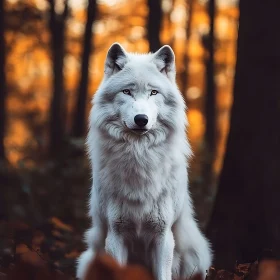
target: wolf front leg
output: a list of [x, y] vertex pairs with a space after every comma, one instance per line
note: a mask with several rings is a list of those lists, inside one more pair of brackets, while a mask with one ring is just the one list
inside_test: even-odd
[[157, 278], [157, 280], [171, 280], [172, 278], [172, 267], [174, 248], [175, 245], [174, 240], [173, 234], [170, 228], [168, 228], [162, 233], [158, 236], [156, 241], [155, 244], [155, 253], [154, 272]]
[[122, 237], [116, 230], [112, 229], [111, 228], [108, 232], [108, 234], [105, 243], [105, 251], [109, 254], [121, 265], [126, 265], [127, 263], [128, 255], [128, 251], [124, 243], [123, 235]]
[[84, 279], [86, 271], [87, 271], [89, 263], [95, 258], [96, 254], [103, 250], [104, 250], [106, 233], [104, 228], [103, 228], [101, 224], [95, 224], [92, 228], [87, 231], [85, 235], [85, 240], [87, 244], [88, 248], [86, 251], [81, 254], [77, 262], [78, 263], [76, 275], [78, 279]]

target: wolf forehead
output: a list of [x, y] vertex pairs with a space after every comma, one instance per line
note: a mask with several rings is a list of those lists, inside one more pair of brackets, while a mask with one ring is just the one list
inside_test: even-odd
[[125, 89], [136, 91], [145, 91], [155, 89], [160, 91], [164, 88], [167, 89], [172, 85], [167, 79], [163, 80], [158, 76], [162, 73], [157, 73], [157, 70], [153, 69], [147, 65], [140, 66], [139, 64], [134, 66], [128, 66], [121, 71], [123, 72], [111, 78], [107, 84], [106, 88], [108, 87], [115, 91], [121, 91]]

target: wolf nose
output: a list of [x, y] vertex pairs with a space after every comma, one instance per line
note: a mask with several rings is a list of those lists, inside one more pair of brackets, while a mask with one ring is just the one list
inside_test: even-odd
[[144, 114], [139, 114], [135, 116], [134, 119], [135, 123], [140, 127], [144, 127], [148, 122], [148, 116]]

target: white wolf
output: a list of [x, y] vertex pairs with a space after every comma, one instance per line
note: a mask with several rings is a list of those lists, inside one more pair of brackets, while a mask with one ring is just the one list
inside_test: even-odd
[[90, 201], [90, 215], [92, 219], [92, 226], [86, 233], [87, 250], [78, 259], [77, 277], [83, 279], [87, 266], [97, 253], [104, 251], [110, 254], [122, 265], [133, 262], [141, 263], [150, 268], [157, 280], [168, 280], [188, 277], [199, 272], [203, 277], [211, 264], [212, 255], [208, 242], [199, 229], [195, 220], [188, 188], [187, 160], [191, 153], [185, 130], [187, 122], [184, 101], [176, 85], [175, 78], [175, 56], [170, 46], [164, 46], [153, 54], [136, 54], [128, 53], [116, 42], [109, 49], [106, 60], [104, 78], [93, 99], [93, 106], [90, 116], [90, 128], [87, 143], [92, 166], [93, 183]]

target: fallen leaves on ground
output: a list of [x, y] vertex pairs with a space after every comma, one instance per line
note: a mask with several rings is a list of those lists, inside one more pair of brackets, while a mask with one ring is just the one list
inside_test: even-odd
[[261, 262], [260, 263], [258, 267], [258, 279], [256, 280], [279, 280], [280, 278], [280, 260], [265, 260]]
[[148, 271], [140, 266], [136, 265], [132, 265], [124, 267], [122, 267], [116, 263], [116, 262], [113, 258], [109, 256], [104, 254], [97, 257], [89, 267], [85, 280], [142, 280], [153, 280], [153, 278]]
[[[76, 233], [71, 226], [64, 223], [57, 218], [51, 218], [48, 222], [34, 229], [26, 224], [18, 222], [14, 223], [0, 222], [0, 280], [75, 280], [76, 259], [83, 250], [82, 235]], [[280, 260], [264, 259], [259, 262], [244, 264], [238, 264], [233, 271], [227, 271], [222, 269], [218, 270], [212, 267], [208, 273], [207, 280], [280, 280]], [[91, 263], [85, 280], [152, 280], [150, 273], [140, 266], [134, 265], [123, 267], [119, 266], [109, 255], [101, 255]], [[190, 280], [203, 280], [198, 276], [193, 275]]]

